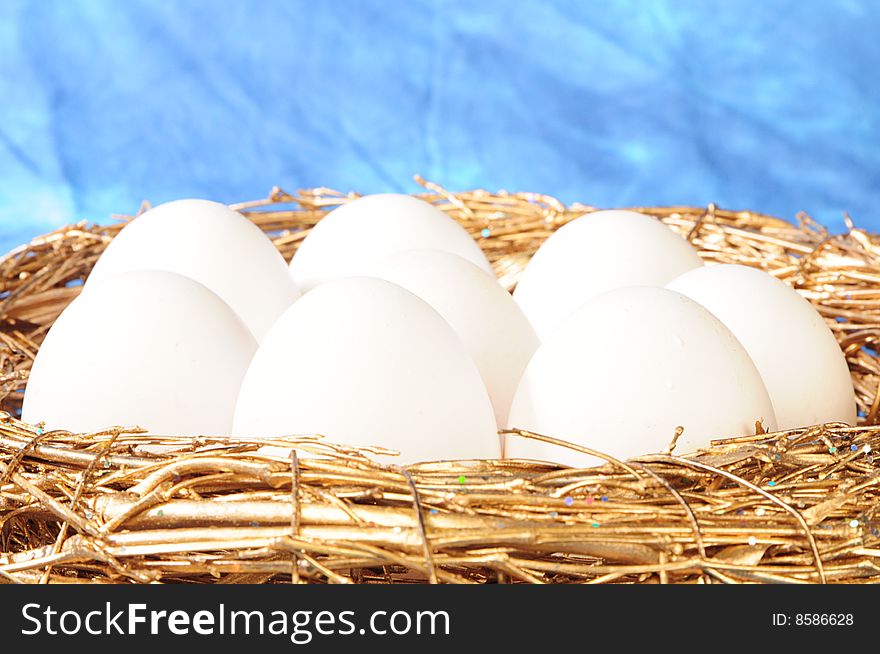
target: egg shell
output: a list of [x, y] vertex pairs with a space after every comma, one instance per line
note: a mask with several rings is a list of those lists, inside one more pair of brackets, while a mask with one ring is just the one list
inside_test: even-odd
[[284, 259], [265, 234], [248, 219], [222, 204], [205, 200], [187, 199], [162, 204], [135, 218], [119, 232], [96, 263], [87, 281], [86, 290], [94, 283], [128, 271], [147, 269], [165, 270], [189, 277], [203, 284], [227, 303], [241, 318], [259, 341], [280, 314], [298, 298], [300, 293], [290, 276]]
[[445, 459], [497, 458], [501, 452], [491, 403], [477, 368], [451, 327], [430, 305], [399, 286], [378, 278], [354, 277], [327, 282], [308, 292], [281, 316], [261, 345], [246, 374], [237, 403], [233, 433], [238, 436], [275, 436], [321, 434], [332, 442], [358, 446], [379, 446], [399, 451], [401, 456], [381, 459], [396, 463]]
[[[775, 412], [760, 375], [742, 345], [722, 323], [699, 304], [675, 292], [660, 287], [628, 287], [600, 295], [578, 309], [535, 353], [525, 372], [511, 406], [509, 425], [572, 442], [621, 459], [662, 451], [670, 444], [678, 426], [685, 427], [674, 452], [684, 453], [708, 446], [712, 439], [754, 434], [756, 421], [761, 420], [768, 431], [776, 428]], [[587, 466], [602, 462], [595, 457], [516, 436], [507, 437], [506, 457], [546, 460], [576, 466]]]
[[529, 360], [539, 344], [534, 330], [508, 292], [482, 270], [470, 262], [456, 255], [436, 250], [410, 250], [389, 255], [368, 270], [371, 275], [397, 284], [415, 294], [434, 308], [450, 325], [462, 341], [479, 369], [493, 405], [498, 425], [503, 428], [515, 390]]
[[843, 352], [825, 321], [807, 300], [783, 282], [761, 270], [739, 265], [723, 264], [709, 266], [688, 272], [671, 281], [666, 287], [695, 300], [722, 321], [745, 347], [761, 374], [774, 406], [780, 429], [787, 429], [840, 420], [853, 426], [856, 422], [856, 403], [852, 380]]
[[47, 429], [65, 429], [77, 432], [91, 432], [114, 426], [142, 426], [154, 434], [179, 435], [228, 435], [231, 431], [234, 406], [242, 378], [256, 349], [256, 341], [238, 316], [215, 294], [191, 278], [163, 271], [132, 271], [95, 283], [88, 293], [80, 294], [59, 316], [40, 347], [27, 384], [22, 413], [24, 421], [34, 423], [45, 421]]
[[662, 286], [686, 271], [702, 266], [702, 260], [692, 246], [657, 219], [636, 212], [621, 210], [606, 210], [584, 215], [559, 228], [538, 249], [523, 272], [513, 296], [532, 324], [541, 340], [546, 340], [555, 328], [583, 303], [604, 292], [627, 286]]
[[304, 292], [323, 282], [340, 277], [363, 275], [371, 264], [395, 252], [416, 249], [435, 249], [457, 254], [494, 276], [491, 266], [474, 239], [453, 219], [429, 203], [411, 196], [398, 194], [376, 194], [362, 197], [339, 206], [319, 221], [302, 243], [291, 261], [290, 272], [295, 282]]

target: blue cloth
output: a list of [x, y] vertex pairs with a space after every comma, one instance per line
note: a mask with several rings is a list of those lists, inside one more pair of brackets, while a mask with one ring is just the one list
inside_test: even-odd
[[365, 192], [418, 190], [411, 177], [417, 172], [454, 190], [479, 188], [540, 191], [601, 206], [684, 203], [756, 209], [790, 218], [801, 209], [837, 229], [846, 210], [863, 226], [880, 229], [880, 3], [865, 0], [733, 2], [671, 1], [355, 0], [312, 1], [0, 0], [0, 247], [6, 249], [52, 227], [79, 219], [106, 221], [113, 212], [134, 212], [143, 198], [158, 202], [185, 196], [234, 201], [263, 197], [275, 183], [290, 190], [319, 185]]

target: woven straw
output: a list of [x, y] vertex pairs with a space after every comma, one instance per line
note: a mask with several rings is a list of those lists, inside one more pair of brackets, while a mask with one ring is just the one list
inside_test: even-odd
[[[44, 430], [17, 420], [30, 366], [45, 332], [78, 290], [99, 255], [125, 222], [109, 226], [71, 225], [14, 250], [0, 261], [0, 482], [0, 581], [68, 583], [192, 582], [201, 583], [270, 582], [654, 583], [821, 582], [869, 583], [880, 580], [880, 521], [877, 511], [880, 473], [872, 452], [880, 447], [877, 340], [880, 336], [880, 239], [850, 226], [848, 234], [833, 236], [802, 214], [796, 224], [748, 211], [728, 211], [710, 207], [641, 208], [690, 240], [705, 260], [759, 266], [798, 289], [825, 316], [846, 354], [855, 386], [862, 424], [812, 426], [779, 434], [749, 435], [718, 442], [708, 451], [686, 456], [674, 451], [582, 471], [519, 461], [445, 462], [400, 468], [371, 462], [369, 451], [336, 445], [316, 435], [284, 442], [303, 450], [322, 451], [326, 457], [280, 458], [258, 453], [258, 447], [280, 441], [214, 438], [148, 437], [129, 427], [86, 435]], [[580, 205], [567, 207], [548, 195], [475, 192], [452, 194], [421, 180], [426, 198], [458, 220], [480, 242], [503, 283], [511, 289], [535, 248], [556, 228], [593, 208]], [[288, 259], [320, 216], [349, 197], [324, 188], [288, 194], [276, 189], [267, 200], [236, 205], [269, 235]], [[173, 450], [163, 454], [144, 452], [143, 444], [160, 442]], [[539, 437], [515, 432], [509, 438]]]

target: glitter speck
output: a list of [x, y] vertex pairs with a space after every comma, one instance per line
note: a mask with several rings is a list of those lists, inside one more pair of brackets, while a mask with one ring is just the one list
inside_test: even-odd
[[587, 496], [585, 501], [586, 501], [587, 504], [589, 504], [593, 503], [594, 499], [592, 496]]
[[602, 496], [601, 499], [602, 502], [606, 502], [608, 501], [608, 497], [606, 496]]
[[550, 514], [550, 517], [553, 518], [557, 518], [558, 516], [558, 512], [554, 511], [553, 510]]
[[854, 519], [849, 522], [849, 526], [854, 529], [855, 529], [859, 527], [859, 521], [856, 519]]
[[764, 508], [760, 507], [755, 510], [756, 517], [757, 516], [764, 516], [766, 512]]
[[483, 228], [481, 231], [481, 236], [484, 238], [488, 238], [491, 234], [491, 230], [487, 227], [488, 228]]
[[854, 444], [850, 446], [850, 450], [854, 452], [858, 450], [858, 446]]
[[569, 496], [567, 496], [564, 500], [565, 505], [568, 506], [572, 506], [574, 502], [573, 498]]
[[868, 444], [866, 444], [863, 449], [864, 452], [866, 453], [870, 453], [872, 449], [870, 445]]
[[748, 540], [748, 544], [751, 546], [755, 546], [757, 544], [757, 540], [756, 537], [752, 536], [750, 536]]
[[598, 522], [593, 522], [591, 526], [594, 528], [598, 528], [600, 526]]
[[37, 427], [36, 431], [37, 435], [41, 435], [45, 433], [44, 428], [41, 427]]
[[430, 509], [429, 513], [432, 515], [436, 515], [440, 512], [436, 509]]
[[829, 447], [829, 453], [833, 454], [837, 453], [838, 450], [837, 447], [833, 446], [831, 447]]
[[466, 482], [466, 478], [464, 475], [460, 475], [458, 478], [458, 482], [460, 485], [464, 485]]
[[776, 482], [771, 480], [772, 481], [768, 481], [767, 484], [768, 486], [772, 487], [776, 486]]

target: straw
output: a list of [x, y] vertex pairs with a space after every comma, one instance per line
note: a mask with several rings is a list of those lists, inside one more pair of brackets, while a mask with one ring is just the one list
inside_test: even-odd
[[[880, 365], [875, 348], [880, 331], [880, 239], [848, 223], [848, 233], [834, 236], [802, 214], [796, 224], [754, 212], [709, 207], [638, 207], [690, 240], [705, 260], [761, 267], [794, 287], [820, 310], [845, 351], [856, 389], [861, 425], [816, 425], [774, 434], [728, 435], [701, 453], [667, 452], [582, 470], [526, 461], [438, 462], [402, 468], [372, 461], [373, 451], [333, 443], [331, 438], [259, 439], [156, 437], [120, 427], [93, 434], [50, 432], [17, 420], [32, 359], [52, 322], [73, 298], [99, 255], [128, 218], [107, 227], [78, 223], [34, 240], [0, 259], [0, 534], [0, 583], [268, 582], [273, 583], [875, 583], [880, 581], [880, 471], [872, 453], [880, 446]], [[473, 191], [456, 194], [418, 178], [426, 190], [421, 196], [458, 220], [480, 243], [506, 288], [512, 288], [533, 252], [554, 229], [595, 208], [582, 205], [567, 206], [542, 194]], [[325, 212], [355, 196], [318, 188], [289, 194], [274, 188], [268, 199], [234, 205], [268, 233], [287, 259]], [[301, 455], [271, 456], [258, 451], [267, 443]], [[507, 438], [550, 438], [512, 430]], [[162, 444], [165, 454], [143, 446]]]

